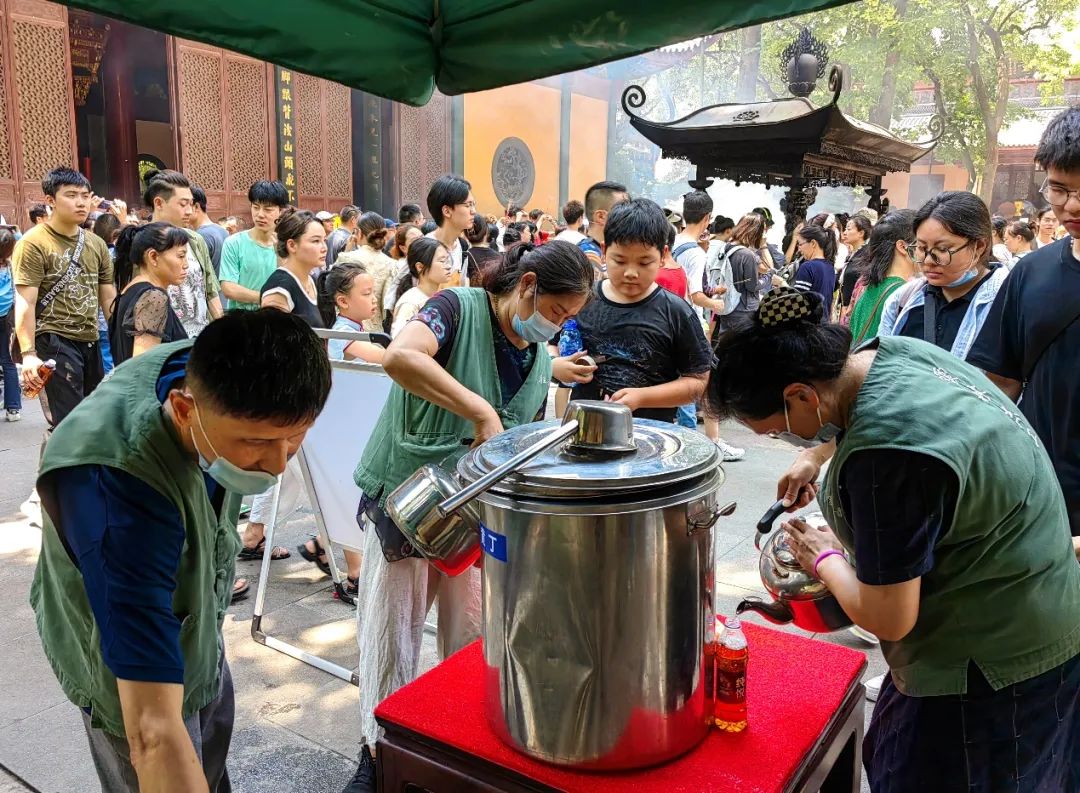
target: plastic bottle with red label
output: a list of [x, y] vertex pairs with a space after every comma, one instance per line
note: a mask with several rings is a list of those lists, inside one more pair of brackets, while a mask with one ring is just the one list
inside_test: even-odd
[[[712, 687], [706, 690], [712, 692], [713, 721], [718, 728], [728, 732], [739, 732], [747, 727], [746, 684], [749, 652], [746, 638], [741, 629], [741, 623], [737, 617], [733, 616], [723, 621], [718, 617], [716, 621], [716, 633], [712, 656]], [[707, 648], [706, 655], [708, 660], [709, 653]]]

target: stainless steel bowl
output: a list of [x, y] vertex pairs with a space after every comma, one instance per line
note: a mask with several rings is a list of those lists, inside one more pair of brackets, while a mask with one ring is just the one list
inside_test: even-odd
[[474, 504], [467, 503], [443, 517], [438, 510], [438, 504], [460, 492], [459, 484], [446, 470], [434, 465], [424, 465], [389, 495], [385, 503], [386, 512], [418, 551], [445, 574], [456, 575], [468, 568], [479, 556], [479, 518]]
[[632, 413], [627, 406], [617, 403], [594, 400], [577, 400], [569, 403], [563, 419], [564, 424], [573, 421], [578, 421], [578, 430], [568, 445], [571, 450], [576, 451], [608, 452], [612, 453], [631, 452], [636, 449]]

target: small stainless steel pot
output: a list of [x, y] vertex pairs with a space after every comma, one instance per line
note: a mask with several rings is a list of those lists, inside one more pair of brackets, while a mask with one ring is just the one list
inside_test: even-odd
[[623, 404], [593, 400], [577, 400], [569, 404], [564, 416], [564, 424], [575, 420], [580, 427], [568, 445], [572, 451], [622, 453], [634, 451], [636, 447], [634, 436], [633, 418], [631, 412]]

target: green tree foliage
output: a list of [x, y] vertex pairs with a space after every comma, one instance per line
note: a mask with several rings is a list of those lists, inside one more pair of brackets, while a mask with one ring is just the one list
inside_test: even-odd
[[[756, 86], [755, 99], [765, 100], [787, 95], [786, 80], [779, 66], [780, 54], [804, 26], [830, 47], [830, 61], [846, 66], [846, 85], [839, 104], [851, 116], [886, 127], [909, 139], [925, 138], [930, 114], [937, 111], [945, 120], [945, 132], [934, 157], [962, 164], [969, 173], [969, 186], [988, 200], [993, 190], [999, 135], [1004, 126], [1030, 111], [1009, 100], [1010, 79], [1027, 76], [1044, 81], [1043, 94], [1061, 96], [1063, 77], [1080, 72], [1080, 55], [1061, 45], [1078, 21], [1076, 0], [862, 0], [856, 3], [762, 25], [758, 31], [737, 31], [710, 39], [684, 62], [635, 81], [645, 86], [650, 102], [640, 111], [653, 119], [673, 119], [707, 104], [748, 100], [748, 86]], [[933, 87], [933, 104], [924, 108], [923, 123], [896, 123], [905, 112], [915, 108], [915, 87]], [[816, 105], [830, 100], [826, 80], [822, 80], [811, 99]]]

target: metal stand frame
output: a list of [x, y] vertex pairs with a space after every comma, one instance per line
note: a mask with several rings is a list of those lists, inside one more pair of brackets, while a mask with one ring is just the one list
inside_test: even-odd
[[[262, 626], [266, 591], [270, 576], [271, 552], [280, 502], [280, 479], [274, 486], [270, 518], [265, 527], [265, 546], [267, 550], [262, 560], [251, 626], [251, 636], [256, 642], [330, 674], [355, 686], [359, 685], [358, 672], [340, 666], [271, 635]], [[303, 445], [300, 446], [297, 456], [303, 477], [305, 489], [314, 512], [319, 543], [325, 549], [336, 594], [345, 603], [355, 607], [355, 600], [347, 595], [334, 554], [335, 543], [331, 541]], [[387, 346], [391, 340], [385, 334], [315, 329], [316, 334], [323, 339], [342, 339], [350, 341], [368, 341]], [[333, 369], [360, 370], [382, 373], [381, 367], [359, 361], [343, 361], [335, 360], [330, 362]], [[350, 550], [361, 551], [361, 549], [348, 546]]]
[[[277, 520], [280, 498], [280, 481], [274, 485], [270, 519], [266, 525], [265, 532], [267, 552], [263, 554], [251, 626], [251, 636], [258, 644], [268, 647], [330, 674], [355, 686], [359, 686], [359, 678], [356, 670], [350, 670], [273, 636], [262, 629], [262, 622], [266, 591], [269, 580], [274, 531]], [[326, 551], [334, 587], [340, 598], [350, 605], [355, 605], [355, 601], [346, 595], [325, 522], [312, 481], [310, 470], [302, 446], [297, 455], [304, 479], [304, 484], [314, 511], [319, 542]]]

